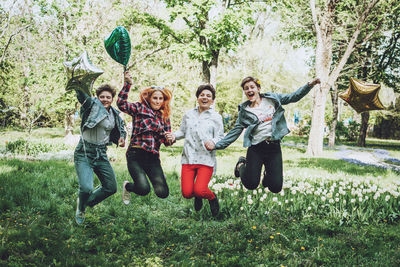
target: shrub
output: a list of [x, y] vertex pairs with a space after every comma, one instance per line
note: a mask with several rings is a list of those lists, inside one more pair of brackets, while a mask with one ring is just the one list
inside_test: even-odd
[[352, 121], [348, 123], [350, 124], [346, 127], [342, 121], [338, 121], [337, 123], [336, 130], [336, 136], [337, 140], [354, 141], [356, 140], [359, 134], [360, 128], [360, 124], [355, 121]]
[[[27, 155], [34, 156], [40, 154], [38, 153], [56, 152], [65, 149], [67, 149], [65, 145], [63, 144], [51, 144], [45, 143], [45, 141], [41, 142], [37, 142], [33, 143], [29, 142], [28, 145]], [[25, 149], [27, 145], [27, 140], [23, 139], [17, 139], [19, 140], [8, 142], [6, 144], [6, 152], [16, 155], [17, 154], [25, 154]]]

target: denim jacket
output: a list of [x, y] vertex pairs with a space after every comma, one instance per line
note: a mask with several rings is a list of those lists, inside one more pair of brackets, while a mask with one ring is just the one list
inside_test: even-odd
[[[98, 98], [91, 97], [77, 88], [76, 92], [78, 100], [81, 104], [80, 115], [82, 120], [81, 123], [81, 132], [83, 132], [85, 128], [93, 128], [101, 121], [106, 117], [108, 112]], [[119, 115], [119, 111], [112, 107], [110, 107], [113, 113], [116, 123], [115, 127], [113, 129], [110, 134], [110, 143], [107, 145], [111, 145], [111, 143], [118, 145], [119, 138], [121, 137], [125, 139], [126, 133], [124, 126], [125, 125], [123, 121]]]
[[[281, 140], [286, 135], [290, 132], [287, 126], [285, 117], [284, 116], [284, 111], [283, 105], [299, 101], [302, 98], [313, 88], [307, 84], [298, 89], [294, 92], [289, 94], [273, 93], [271, 92], [259, 94], [263, 98], [270, 98], [275, 104], [275, 112], [272, 119], [272, 132], [271, 141]], [[246, 147], [250, 147], [252, 142], [254, 128], [261, 123], [255, 114], [246, 110], [246, 106], [250, 105], [250, 101], [248, 99], [247, 101], [239, 105], [239, 111], [238, 118], [233, 128], [223, 139], [216, 144], [216, 149], [223, 149], [227, 147], [237, 139], [245, 128], [247, 128], [245, 132], [243, 146]]]

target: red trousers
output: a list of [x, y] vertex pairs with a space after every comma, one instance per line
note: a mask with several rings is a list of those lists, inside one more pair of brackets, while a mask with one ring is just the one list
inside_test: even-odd
[[208, 166], [199, 164], [183, 164], [181, 174], [181, 184], [182, 194], [184, 198], [192, 198], [193, 196], [210, 200], [214, 199], [215, 197], [214, 193], [208, 188], [208, 184], [212, 176], [213, 171], [213, 167]]

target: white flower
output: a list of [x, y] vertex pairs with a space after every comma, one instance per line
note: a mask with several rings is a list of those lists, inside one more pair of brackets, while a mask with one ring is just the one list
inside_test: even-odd
[[343, 203], [345, 206], [347, 202], [344, 198]]
[[260, 187], [258, 190], [259, 191], [257, 192], [261, 194], [262, 193], [262, 189]]
[[283, 189], [280, 193], [281, 196], [284, 196], [284, 191]]
[[385, 200], [386, 202], [389, 201], [390, 197], [390, 195], [386, 195]]
[[334, 200], [333, 199], [329, 199], [329, 203], [332, 203], [330, 204], [334, 203]]
[[277, 197], [273, 197], [272, 200], [273, 202], [277, 202], [278, 200], [278, 198]]
[[294, 189], [292, 189], [291, 193], [294, 194], [296, 194], [296, 190]]
[[241, 212], [244, 208], [242, 207], [240, 207]]
[[310, 206], [306, 209], [309, 211], [312, 209]]
[[285, 202], [286, 204], [290, 201], [286, 199]]
[[248, 199], [248, 203], [249, 205], [253, 204], [253, 200], [252, 199]]
[[355, 199], [351, 199], [350, 203], [351, 201], [351, 203], [355, 203], [356, 200]]
[[322, 196], [321, 199], [323, 202], [327, 199], [326, 198], [325, 196]]
[[339, 198], [335, 198], [335, 202], [339, 202]]
[[360, 196], [358, 200], [360, 201], [358, 202], [360, 202], [364, 201], [363, 200], [362, 196], [361, 198]]
[[280, 200], [278, 203], [279, 206], [283, 204], [282, 203]]
[[254, 190], [253, 193], [253, 195], [257, 195], [257, 190]]

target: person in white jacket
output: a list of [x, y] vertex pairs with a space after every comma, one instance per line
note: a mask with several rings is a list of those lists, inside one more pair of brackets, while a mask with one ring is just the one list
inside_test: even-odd
[[181, 161], [182, 165], [181, 178], [181, 187], [183, 197], [189, 199], [195, 197], [194, 204], [195, 210], [198, 211], [203, 207], [202, 199], [208, 199], [212, 215], [215, 216], [219, 213], [219, 205], [217, 197], [208, 187], [209, 182], [216, 167], [216, 156], [215, 151], [207, 151], [208, 146], [216, 143], [224, 137], [224, 132], [222, 116], [211, 107], [215, 99], [215, 88], [210, 84], [205, 84], [198, 87], [196, 94], [198, 106], [193, 109], [187, 111], [183, 117], [181, 125], [179, 130], [172, 134], [173, 141], [185, 138]]

